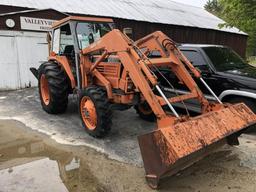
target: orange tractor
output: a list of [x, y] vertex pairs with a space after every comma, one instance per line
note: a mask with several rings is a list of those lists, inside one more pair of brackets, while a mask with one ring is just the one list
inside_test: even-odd
[[[238, 136], [244, 128], [256, 123], [256, 115], [244, 104], [231, 105], [222, 103], [202, 78], [200, 73], [183, 55], [172, 40], [160, 31], [155, 32], [135, 42], [118, 30], [113, 28], [113, 19], [104, 18], [80, 17], [70, 16], [58, 22], [53, 25], [50, 55], [47, 62], [42, 64], [38, 70], [30, 69], [39, 80], [39, 90], [42, 108], [48, 113], [55, 114], [64, 112], [67, 107], [69, 94], [79, 94], [79, 110], [83, 126], [88, 133], [95, 137], [103, 137], [111, 130], [111, 111], [113, 107], [119, 109], [127, 109], [134, 106], [140, 116], [144, 119], [157, 122], [157, 126], [153, 132], [138, 136], [139, 144], [146, 173], [146, 178], [151, 188], [156, 188], [161, 178], [168, 175], [172, 175], [185, 168], [202, 158], [217, 147], [225, 143], [232, 145], [238, 144]], [[172, 88], [172, 85], [161, 71], [163, 69], [175, 74], [181, 83], [185, 85], [190, 92], [183, 95], [178, 95], [174, 97], [168, 97], [158, 79], [163, 78]], [[196, 116], [180, 115], [171, 104], [185, 101], [190, 99], [195, 99], [201, 104], [202, 114]], [[218, 102], [214, 103], [208, 101], [204, 96], [191, 76], [191, 74], [202, 81]]]

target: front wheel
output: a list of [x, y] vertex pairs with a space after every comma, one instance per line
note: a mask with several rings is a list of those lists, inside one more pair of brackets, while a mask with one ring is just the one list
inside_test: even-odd
[[82, 123], [87, 133], [88, 132], [92, 136], [100, 138], [105, 136], [111, 129], [112, 121], [112, 113], [108, 99], [104, 90], [98, 87], [88, 87], [80, 93], [79, 104], [79, 110]]
[[149, 103], [144, 102], [142, 103], [141, 103], [135, 106], [134, 107], [137, 113], [140, 117], [142, 119], [146, 121], [153, 122], [156, 120], [156, 117], [152, 110], [148, 104]]

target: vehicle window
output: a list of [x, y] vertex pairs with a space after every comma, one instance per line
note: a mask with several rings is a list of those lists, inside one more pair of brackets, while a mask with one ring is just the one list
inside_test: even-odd
[[215, 67], [217, 71], [226, 71], [240, 69], [246, 68], [248, 66], [239, 55], [235, 53], [232, 49], [228, 48], [218, 47], [205, 47], [203, 49]]
[[182, 52], [185, 56], [193, 65], [197, 67], [198, 66], [206, 65], [206, 61], [205, 63], [204, 59], [201, 54], [196, 51], [190, 50], [183, 50]]
[[[67, 50], [75, 49], [74, 48], [74, 43], [70, 28], [70, 25], [68, 24], [63, 26], [60, 29], [60, 49], [59, 54], [66, 54]], [[70, 52], [72, 51], [68, 51]], [[67, 53], [69, 54], [71, 53]]]
[[56, 53], [56, 54], [59, 53], [60, 41], [60, 29], [55, 29], [57, 30], [54, 30], [53, 36], [53, 40], [52, 51]]
[[98, 40], [107, 33], [112, 30], [113, 26], [113, 24], [109, 23], [93, 23], [79, 22], [77, 25], [76, 29], [78, 41], [79, 47], [80, 49], [84, 49], [85, 48], [92, 43]]

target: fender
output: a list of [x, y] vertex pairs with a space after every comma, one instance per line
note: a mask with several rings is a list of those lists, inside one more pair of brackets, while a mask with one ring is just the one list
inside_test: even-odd
[[74, 76], [72, 72], [68, 61], [66, 57], [64, 56], [49, 56], [48, 59], [50, 61], [55, 61], [61, 65], [65, 70], [69, 78], [71, 83], [71, 87], [74, 88], [76, 87], [76, 84]]
[[224, 91], [220, 94], [219, 99], [222, 100], [224, 99], [224, 97], [233, 95], [234, 96], [239, 96], [246, 97], [254, 99], [256, 99], [256, 94], [254, 93], [248, 92], [248, 91], [232, 90], [226, 90]]

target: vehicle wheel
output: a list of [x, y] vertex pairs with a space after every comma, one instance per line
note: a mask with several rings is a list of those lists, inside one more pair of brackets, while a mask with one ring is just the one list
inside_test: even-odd
[[246, 104], [255, 114], [256, 112], [256, 101], [253, 100], [249, 98], [237, 97], [233, 97], [235, 98], [228, 99], [227, 102], [232, 103], [241, 103], [241, 102]]
[[103, 137], [111, 130], [112, 120], [112, 113], [108, 99], [104, 90], [98, 87], [88, 87], [80, 93], [79, 104], [79, 110], [82, 123], [86, 131], [91, 135], [99, 138]]
[[134, 106], [135, 109], [137, 113], [140, 117], [142, 119], [150, 122], [154, 122], [156, 119], [156, 117], [149, 105], [145, 102]]
[[65, 112], [68, 102], [68, 84], [67, 77], [63, 69], [58, 64], [51, 62], [47, 62], [42, 64], [39, 68], [38, 73], [38, 77], [39, 81], [38, 82], [39, 92], [42, 108], [48, 113], [53, 114], [57, 114]]

